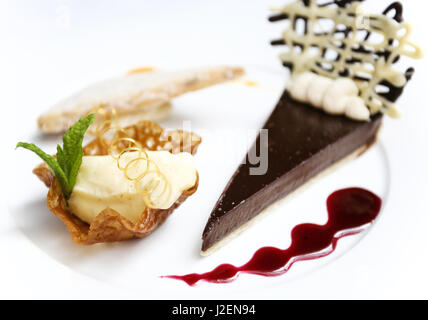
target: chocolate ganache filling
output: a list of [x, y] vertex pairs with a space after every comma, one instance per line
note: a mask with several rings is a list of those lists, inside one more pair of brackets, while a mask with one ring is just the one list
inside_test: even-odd
[[203, 233], [202, 251], [206, 251], [216, 243], [246, 223], [275, 201], [285, 196], [334, 163], [364, 146], [369, 147], [375, 140], [382, 121], [382, 114], [373, 115], [371, 121], [365, 122], [355, 121], [342, 116], [332, 116], [307, 104], [298, 102], [290, 97], [286, 90], [263, 127], [268, 130], [267, 148], [260, 148], [260, 143], [266, 143], [259, 135], [251, 149], [248, 154], [256, 154], [259, 149], [268, 149], [268, 165], [267, 172], [262, 175], [250, 175], [250, 168], [255, 167], [250, 164], [247, 153], [246, 163], [240, 165], [229, 182], [212, 211]]

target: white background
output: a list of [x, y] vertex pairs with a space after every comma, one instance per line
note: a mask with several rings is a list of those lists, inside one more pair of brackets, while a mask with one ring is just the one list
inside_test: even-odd
[[[268, 45], [268, 40], [278, 37], [279, 28], [266, 23], [269, 7], [283, 4], [286, 0], [254, 1], [193, 1], [189, 0], [173, 1], [59, 1], [2, 1], [0, 7], [0, 36], [1, 158], [0, 207], [1, 211], [0, 236], [0, 298], [147, 298], [150, 288], [142, 286], [141, 291], [120, 288], [78, 273], [51, 259], [19, 233], [8, 210], [8, 199], [11, 186], [25, 185], [25, 181], [16, 181], [7, 159], [13, 151], [15, 141], [10, 141], [6, 138], [36, 132], [35, 120], [41, 111], [65, 96], [89, 83], [122, 73], [126, 70], [139, 66], [181, 67], [214, 63], [253, 64], [280, 69], [277, 52]], [[388, 119], [381, 137], [388, 150], [393, 176], [390, 198], [383, 223], [350, 252], [326, 267], [309, 274], [286, 286], [236, 293], [227, 289], [207, 291], [203, 295], [187, 290], [181, 294], [164, 293], [166, 298], [428, 298], [428, 249], [427, 165], [428, 161], [426, 124], [428, 119], [427, 86], [427, 60], [412, 63], [418, 71], [400, 103], [404, 110], [404, 117], [397, 121]], [[426, 1], [404, 0], [404, 17], [414, 25], [413, 40], [427, 48], [428, 8]], [[369, 0], [364, 6], [381, 12], [389, 2]]]

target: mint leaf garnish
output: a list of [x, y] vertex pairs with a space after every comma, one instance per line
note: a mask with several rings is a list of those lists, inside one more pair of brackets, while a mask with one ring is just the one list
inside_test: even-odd
[[60, 145], [57, 145], [57, 151], [56, 158], [58, 163], [63, 170], [66, 176], [68, 177], [68, 171], [66, 170], [67, 168], [64, 156], [64, 153]]
[[77, 175], [82, 162], [83, 153], [82, 146], [84, 135], [90, 125], [93, 123], [95, 116], [94, 114], [90, 114], [85, 118], [80, 119], [80, 120], [70, 127], [63, 137], [63, 160], [60, 161], [63, 162], [62, 168], [67, 174], [69, 184], [72, 190], [75, 184]]
[[29, 143], [19, 142], [15, 148], [21, 147], [32, 151], [38, 155], [49, 167], [53, 172], [59, 183], [63, 192], [66, 196], [72, 193], [71, 192], [68, 182], [68, 179], [66, 175], [63, 170], [55, 159], [55, 158], [48, 154], [47, 154], [35, 145]]
[[62, 191], [66, 199], [70, 197], [75, 184], [78, 172], [82, 162], [83, 153], [82, 146], [84, 135], [88, 128], [93, 122], [95, 118], [95, 114], [91, 114], [86, 117], [81, 119], [68, 129], [63, 138], [63, 149], [58, 144], [57, 149], [57, 159], [46, 153], [33, 144], [21, 142], [17, 144], [16, 148], [21, 147], [34, 152], [47, 164], [54, 174], [60, 185]]

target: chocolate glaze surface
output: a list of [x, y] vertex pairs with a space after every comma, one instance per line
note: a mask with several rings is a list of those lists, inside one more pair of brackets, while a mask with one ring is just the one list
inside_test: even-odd
[[[365, 145], [369, 146], [375, 141], [377, 132], [381, 124], [382, 118], [380, 114], [374, 116], [370, 122], [358, 122], [342, 116], [335, 116], [327, 114], [309, 105], [295, 101], [285, 91], [263, 128], [268, 130], [268, 169], [265, 175], [250, 175], [250, 168], [255, 166], [251, 165], [247, 158], [245, 164], [240, 165], [229, 182], [212, 211], [203, 233], [202, 251], [206, 251], [217, 242], [247, 222], [272, 203], [288, 194], [332, 164]], [[249, 152], [260, 149], [260, 134]]]

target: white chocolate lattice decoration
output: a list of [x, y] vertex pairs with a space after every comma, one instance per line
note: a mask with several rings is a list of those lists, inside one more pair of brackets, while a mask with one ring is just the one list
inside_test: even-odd
[[402, 93], [403, 89], [414, 73], [414, 68], [409, 68], [404, 72], [399, 70], [394, 66], [402, 56], [418, 59], [422, 57], [422, 50], [408, 40], [411, 30], [410, 25], [402, 20], [402, 5], [398, 2], [394, 2], [381, 14], [374, 14], [364, 13], [360, 4], [361, 0], [337, 0], [320, 3], [316, 0], [298, 0], [278, 9], [274, 9], [277, 14], [269, 18], [270, 22], [281, 21], [288, 21], [288, 27], [283, 31], [281, 39], [272, 41], [271, 45], [285, 45], [286, 51], [280, 55], [283, 64], [291, 70], [293, 76], [309, 71], [334, 79], [341, 77], [348, 77], [355, 81], [359, 90], [359, 95], [364, 101], [372, 115], [381, 112], [396, 117], [400, 114], [394, 103]]

